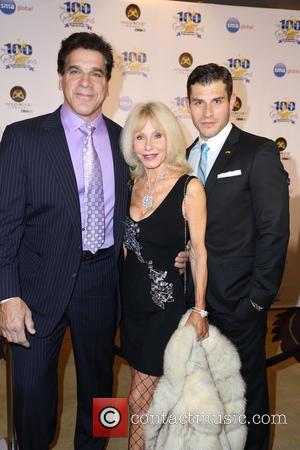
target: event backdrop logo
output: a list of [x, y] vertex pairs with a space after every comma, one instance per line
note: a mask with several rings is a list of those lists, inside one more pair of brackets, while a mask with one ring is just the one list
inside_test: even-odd
[[233, 119], [238, 121], [242, 121], [247, 119], [247, 112], [243, 110], [243, 103], [240, 97], [237, 96], [235, 102], [232, 112]]
[[141, 10], [140, 9], [137, 5], [133, 4], [129, 4], [131, 5], [128, 5], [125, 12], [128, 19], [132, 21], [137, 21], [139, 18], [141, 14]]
[[123, 20], [122, 19], [121, 24], [127, 28], [132, 29], [137, 32], [142, 32], [146, 31], [145, 26], [145, 22], [139, 20], [141, 16], [141, 10], [139, 6], [135, 4], [131, 3], [126, 7], [125, 11], [125, 15], [127, 20]]
[[286, 151], [287, 145], [287, 140], [283, 137], [278, 137], [275, 142], [280, 152], [280, 156], [282, 160], [289, 160], [291, 156], [290, 157], [290, 153]]
[[287, 68], [285, 64], [281, 63], [278, 63], [274, 66], [273, 71], [274, 75], [277, 77], [283, 77], [287, 74], [288, 75], [294, 74], [295, 75], [299, 75], [300, 73], [300, 69], [294, 68]]
[[293, 101], [289, 99], [286, 99], [282, 100], [276, 101], [271, 105], [271, 109], [270, 116], [274, 123], [290, 123], [294, 124], [295, 123], [297, 118], [296, 109], [296, 103]]
[[190, 73], [192, 69], [193, 60], [193, 56], [188, 52], [184, 52], [179, 55], [178, 60], [178, 64], [174, 70], [177, 74], [184, 75], [185, 77], [189, 76]]
[[0, 0], [0, 11], [6, 15], [10, 15], [16, 12], [16, 11], [21, 12], [19, 11], [25, 12], [29, 12], [33, 11], [33, 7], [31, 4], [27, 5], [28, 4], [20, 4], [19, 2], [17, 6], [14, 0]]
[[20, 103], [24, 101], [26, 97], [26, 92], [24, 88], [20, 86], [14, 86], [10, 91], [10, 96], [12, 100], [18, 103]]
[[2, 1], [0, 0], [0, 11], [5, 14], [8, 15], [9, 15], [13, 14], [16, 10], [16, 5], [14, 1], [12, 0], [4, 0]]
[[175, 116], [179, 118], [190, 118], [190, 114], [188, 109], [187, 106], [187, 98], [186, 96], [182, 97], [178, 96], [173, 99], [171, 103], [171, 108]]
[[235, 103], [233, 107], [233, 111], [237, 112], [238, 111], [241, 109], [242, 103], [241, 99], [238, 97], [236, 97]]
[[179, 64], [184, 68], [190, 68], [193, 63], [193, 58], [191, 54], [187, 52], [183, 52], [179, 57]]
[[280, 78], [284, 76], [285, 75], [287, 70], [285, 64], [281, 63], [277, 63], [274, 67], [273, 69], [274, 75]]
[[226, 22], [226, 28], [228, 32], [232, 33], [236, 33], [240, 30], [252, 30], [254, 29], [254, 25], [252, 24], [241, 24], [239, 20], [238, 19], [234, 17], [230, 17]]
[[19, 40], [15, 43], [7, 43], [1, 48], [0, 46], [0, 60], [4, 65], [6, 69], [21, 69], [19, 68], [27, 69], [33, 72], [36, 61], [32, 57], [33, 53], [33, 49], [31, 45], [27, 43], [22, 42]]
[[281, 137], [278, 137], [275, 142], [280, 152], [281, 152], [285, 150], [287, 146], [287, 142], [285, 138]]
[[133, 103], [132, 99], [128, 96], [121, 96], [119, 99], [119, 108], [124, 111], [128, 111], [132, 108], [133, 104]]
[[6, 107], [7, 109], [22, 113], [31, 113], [32, 111], [32, 104], [27, 102], [25, 102], [27, 95], [26, 91], [22, 86], [16, 85], [11, 88], [9, 92], [11, 100], [13, 101], [9, 102], [6, 102]]
[[65, 28], [78, 27], [87, 29], [92, 31], [92, 26], [96, 20], [91, 17], [91, 4], [83, 1], [77, 2], [64, 2], [60, 8], [62, 11], [60, 14], [60, 20], [64, 23]]
[[132, 51], [126, 51], [122, 52], [122, 60], [118, 64], [118, 66], [121, 71], [123, 75], [138, 75], [143, 77], [147, 77], [147, 72], [149, 71], [149, 67], [147, 64], [147, 54], [142, 51], [134, 50]]
[[29, 4], [24, 4], [24, 3], [22, 4], [18, 3], [17, 6], [17, 12], [29, 12], [33, 11], [33, 7], [30, 0], [27, 0]]
[[196, 37], [201, 38], [203, 33], [204, 29], [202, 25], [202, 17], [199, 12], [191, 11], [179, 11], [174, 18], [173, 28], [176, 32], [176, 36], [192, 36]]
[[252, 72], [249, 71], [251, 65], [250, 60], [242, 56], [237, 57], [239, 58], [229, 58], [227, 61], [226, 65], [229, 70], [231, 73], [233, 80], [238, 80], [248, 82], [246, 83], [250, 82], [250, 78], [252, 77]]
[[278, 41], [278, 43], [295, 43], [300, 44], [300, 20], [294, 19], [296, 18], [293, 18], [289, 19], [283, 19], [279, 21], [280, 22], [276, 24], [276, 28], [275, 35]]
[[232, 17], [228, 19], [226, 23], [226, 27], [229, 32], [234, 33], [238, 32], [240, 28], [240, 23], [238, 19], [233, 17]]

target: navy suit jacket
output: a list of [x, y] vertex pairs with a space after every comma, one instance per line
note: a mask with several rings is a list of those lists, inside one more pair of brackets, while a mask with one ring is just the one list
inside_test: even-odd
[[[279, 152], [274, 142], [268, 139], [244, 132], [234, 125], [208, 176], [205, 186], [207, 201], [207, 220], [206, 243], [208, 255], [208, 277], [207, 300], [208, 308], [213, 312], [221, 314], [231, 313], [234, 320], [255, 317], [256, 311], [249, 302], [250, 299], [265, 308], [269, 307], [277, 293], [281, 282], [289, 236], [289, 210], [288, 177], [280, 161]], [[232, 171], [240, 171], [240, 175], [223, 177], [217, 175]], [[187, 158], [196, 141], [187, 150]]]
[[[60, 118], [60, 109], [52, 113], [9, 125], [4, 132], [0, 150], [0, 298], [21, 297], [33, 312], [35, 324], [39, 335], [45, 336], [51, 332], [62, 316], [70, 299], [81, 261], [82, 243], [80, 207], [76, 179], [63, 127]], [[128, 169], [119, 148], [120, 126], [104, 116], [110, 139], [113, 157], [115, 181], [114, 237], [116, 262], [119, 256], [123, 235], [124, 218], [126, 213]]]

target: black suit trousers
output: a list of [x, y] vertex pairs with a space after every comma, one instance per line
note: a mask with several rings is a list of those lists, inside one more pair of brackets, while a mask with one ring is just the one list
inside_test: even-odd
[[66, 327], [70, 326], [75, 361], [77, 381], [77, 398], [78, 402], [74, 446], [76, 450], [86, 450], [101, 449], [105, 447], [105, 439], [92, 437], [92, 397], [111, 397], [113, 380], [112, 371], [114, 355], [114, 339], [116, 327], [117, 301], [117, 273], [114, 252], [112, 248], [95, 258], [82, 262], [80, 268], [74, 290], [64, 315], [55, 330], [48, 336], [39, 339], [39, 329], [35, 336], [28, 336], [31, 345], [29, 349], [14, 345], [13, 352], [15, 419], [17, 435], [20, 450], [48, 450], [50, 444], [54, 437], [56, 428], [57, 392], [57, 373], [58, 357]]
[[[267, 418], [262, 416], [269, 414], [268, 393], [266, 366], [265, 343], [267, 328], [266, 324], [267, 312], [263, 311], [255, 313], [255, 319], [250, 320], [238, 321], [229, 314], [218, 314], [212, 313], [210, 316], [210, 322], [219, 328], [219, 329], [235, 346], [238, 350], [242, 365], [241, 372], [246, 384], [246, 411], [248, 432], [245, 450], [268, 450], [269, 436], [269, 427]], [[265, 424], [261, 423], [261, 419]]]

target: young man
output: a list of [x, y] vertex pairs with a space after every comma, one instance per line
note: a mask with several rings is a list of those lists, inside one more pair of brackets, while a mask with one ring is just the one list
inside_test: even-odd
[[88, 450], [104, 448], [105, 439], [92, 439], [92, 397], [110, 397], [112, 393], [112, 370], [118, 301], [117, 262], [123, 236], [123, 226], [126, 204], [128, 171], [119, 149], [120, 127], [102, 114], [102, 106], [107, 96], [113, 63], [112, 47], [95, 33], [74, 33], [64, 40], [58, 55], [59, 84], [64, 96], [64, 103], [56, 112], [10, 125], [5, 129], [0, 150], [0, 301], [0, 327], [6, 339], [18, 345], [13, 345], [14, 392], [17, 436], [20, 450], [47, 450], [55, 432], [57, 401], [57, 366], [59, 352], [66, 327], [70, 326], [76, 367], [78, 406], [74, 448]]
[[196, 174], [204, 182], [207, 199], [207, 221], [206, 244], [208, 255], [208, 271], [207, 308], [210, 314], [210, 320], [232, 341], [239, 351], [242, 364], [242, 373], [247, 386], [247, 403], [248, 436], [245, 450], [268, 450], [268, 426], [259, 423], [262, 415], [268, 413], [268, 397], [265, 360], [265, 344], [267, 311], [278, 291], [284, 267], [289, 235], [288, 188], [288, 179], [281, 163], [277, 147], [271, 140], [242, 131], [230, 123], [230, 114], [235, 102], [235, 97], [232, 93], [232, 78], [230, 72], [224, 67], [213, 64], [206, 64], [195, 68], [188, 78], [187, 86], [188, 104], [193, 122], [199, 133], [199, 137], [187, 150], [187, 157]]

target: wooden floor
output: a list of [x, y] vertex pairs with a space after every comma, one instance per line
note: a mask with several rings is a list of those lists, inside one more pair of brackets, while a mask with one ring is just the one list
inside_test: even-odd
[[[271, 414], [286, 414], [287, 425], [272, 426], [272, 450], [300, 450], [300, 429], [299, 425], [300, 409], [300, 365], [293, 357], [286, 361], [269, 368], [268, 375], [271, 405]], [[54, 450], [73, 450], [72, 442], [75, 419], [76, 399], [76, 385], [74, 363], [69, 334], [68, 332], [65, 337], [60, 359], [59, 375], [60, 383], [60, 402], [59, 411], [60, 421]], [[116, 397], [126, 397], [128, 393], [130, 380], [129, 368], [117, 358], [115, 365]], [[0, 364], [0, 438], [6, 435], [7, 431], [6, 424], [6, 401], [5, 362], [1, 359]], [[110, 440], [107, 450], [125, 450], [127, 446], [127, 438], [115, 438]], [[278, 343], [273, 343], [269, 332], [267, 342], [267, 351], [269, 357], [281, 351]], [[276, 313], [272, 311], [269, 315], [270, 329]]]

